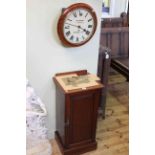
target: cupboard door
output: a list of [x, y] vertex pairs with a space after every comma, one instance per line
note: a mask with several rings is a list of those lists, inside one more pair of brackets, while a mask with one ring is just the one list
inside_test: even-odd
[[94, 124], [96, 124], [96, 120], [94, 123], [94, 115], [96, 115], [95, 110], [96, 99], [96, 97], [95, 93], [89, 93], [83, 94], [72, 95], [70, 99], [70, 113], [69, 138], [69, 142], [70, 146], [77, 145], [81, 145], [83, 142], [83, 144], [88, 143], [93, 141], [94, 134]]

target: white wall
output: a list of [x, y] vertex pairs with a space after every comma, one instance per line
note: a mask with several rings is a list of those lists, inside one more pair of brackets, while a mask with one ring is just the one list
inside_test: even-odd
[[[55, 86], [52, 80], [52, 78], [57, 72], [61, 72], [73, 70], [87, 69], [89, 72], [96, 73], [97, 67], [98, 52], [99, 46], [100, 22], [101, 14], [102, 0], [41, 0], [27, 0], [27, 18], [26, 16], [27, 29], [27, 77], [32, 85], [35, 89], [37, 93], [45, 104], [48, 111], [48, 118], [47, 125], [50, 131], [49, 133], [49, 137], [53, 137], [53, 133], [55, 130]], [[78, 2], [84, 2], [89, 4], [95, 9], [98, 16], [98, 27], [97, 31], [92, 39], [85, 45], [81, 47], [75, 48], [66, 48], [62, 46], [58, 38], [56, 29], [57, 25], [58, 18], [60, 15], [62, 8], [67, 7], [71, 4]]]
[[120, 14], [123, 12], [127, 12], [127, 10], [128, 0], [115, 0], [113, 13], [113, 17], [120, 17]]

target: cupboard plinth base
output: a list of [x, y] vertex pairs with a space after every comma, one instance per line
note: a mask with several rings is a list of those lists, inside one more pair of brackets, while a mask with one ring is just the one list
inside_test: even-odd
[[96, 149], [97, 148], [97, 144], [96, 140], [95, 142], [93, 142], [83, 145], [84, 144], [80, 145], [79, 145], [75, 147], [75, 146], [71, 148], [65, 148], [63, 145], [60, 137], [58, 131], [55, 132], [55, 137], [61, 151], [62, 155], [80, 155], [80, 154], [88, 152]]

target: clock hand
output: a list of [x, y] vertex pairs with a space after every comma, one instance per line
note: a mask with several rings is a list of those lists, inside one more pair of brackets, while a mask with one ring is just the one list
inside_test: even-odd
[[76, 27], [83, 30], [83, 31], [87, 33], [87, 30], [82, 28], [81, 26], [74, 25], [69, 23], [65, 23], [65, 24], [69, 24], [68, 25]]
[[81, 29], [85, 32], [87, 30], [84, 29], [80, 26], [77, 27]]
[[74, 25], [69, 23], [65, 23], [65, 24], [69, 24], [68, 25], [76, 27], [83, 30], [85, 33], [86, 31], [86, 29], [84, 29], [80, 26]]
[[87, 30], [82, 28], [81, 26], [78, 26], [79, 28], [83, 30], [83, 31], [87, 33]]

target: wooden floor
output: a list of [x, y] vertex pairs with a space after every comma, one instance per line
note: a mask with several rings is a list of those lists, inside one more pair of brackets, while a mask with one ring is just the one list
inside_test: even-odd
[[[128, 84], [123, 77], [119, 74], [115, 75], [110, 76], [109, 81], [109, 90], [108, 94], [106, 112], [106, 117], [104, 121], [101, 117], [98, 118], [97, 131], [97, 135], [96, 137], [98, 145], [98, 148], [94, 151], [83, 154], [84, 155], [128, 155], [129, 149], [129, 128], [128, 121], [129, 123], [128, 114], [128, 101], [129, 103], [128, 94]], [[61, 155], [60, 151], [55, 140], [53, 140], [52, 143], [53, 150], [53, 154], [51, 155]]]

